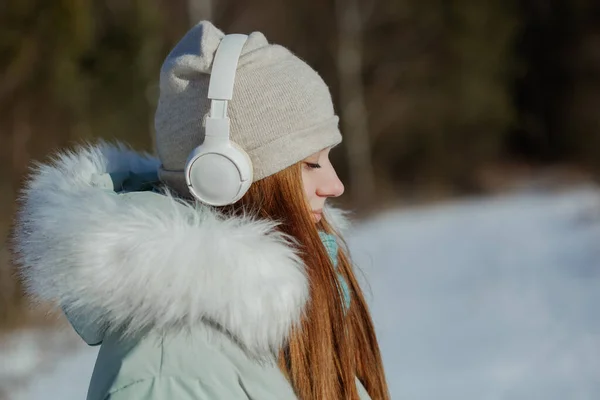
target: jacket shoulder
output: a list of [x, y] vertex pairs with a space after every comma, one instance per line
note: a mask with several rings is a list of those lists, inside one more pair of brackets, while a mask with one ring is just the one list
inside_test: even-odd
[[223, 381], [219, 380], [220, 374], [216, 374], [208, 379], [202, 379], [202, 377], [170, 376], [158, 376], [138, 381], [123, 387], [116, 388], [108, 393], [102, 400], [161, 400], [168, 399], [191, 400], [236, 399], [244, 399], [248, 398], [241, 386], [234, 381]]
[[[208, 332], [199, 328], [193, 334], [186, 332], [164, 334], [148, 333], [137, 338], [125, 338], [114, 335], [105, 338], [99, 352], [89, 389], [88, 400], [100, 400], [109, 395], [114, 397], [126, 393], [133, 399], [138, 398], [137, 393], [156, 392], [162, 394], [169, 390], [181, 390], [185, 393], [194, 388], [193, 393], [215, 392], [213, 388], [226, 387], [233, 391], [238, 386], [239, 374], [235, 364], [219, 346], [218, 339], [208, 337]], [[177, 396], [166, 396], [161, 398], [181, 398]], [[151, 399], [156, 397], [140, 397]]]

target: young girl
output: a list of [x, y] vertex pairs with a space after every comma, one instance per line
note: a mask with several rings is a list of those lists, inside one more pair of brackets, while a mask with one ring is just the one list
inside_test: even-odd
[[206, 21], [192, 28], [169, 54], [161, 70], [159, 103], [156, 114], [156, 143], [158, 159], [118, 146], [102, 143], [57, 155], [51, 164], [38, 166], [25, 188], [15, 230], [15, 253], [30, 294], [60, 306], [77, 332], [89, 345], [101, 345], [88, 393], [88, 400], [186, 399], [389, 399], [381, 358], [370, 316], [339, 231], [344, 225], [338, 213], [326, 206], [326, 199], [341, 195], [344, 189], [329, 159], [329, 150], [341, 141], [329, 91], [317, 73], [283, 47], [269, 44], [260, 32], [231, 39]]

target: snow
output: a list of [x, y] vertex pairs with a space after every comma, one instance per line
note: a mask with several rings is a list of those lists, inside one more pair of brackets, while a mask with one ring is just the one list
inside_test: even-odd
[[82, 346], [76, 351], [72, 351], [65, 356], [56, 358], [57, 364], [54, 365], [50, 371], [38, 374], [25, 389], [15, 400], [59, 399], [72, 400], [84, 400], [86, 396], [88, 386], [97, 354], [97, 348], [84, 347]]
[[2, 356], [2, 361], [0, 364], [0, 376], [3, 382], [12, 382], [25, 380], [41, 361], [42, 355], [38, 345], [41, 338], [32, 331], [26, 331], [11, 336], [2, 341], [2, 346], [0, 349]]
[[86, 346], [76, 339], [76, 334], [69, 329], [65, 327], [52, 329], [29, 329], [16, 332], [7, 338], [0, 339], [0, 399], [4, 395], [11, 400], [60, 399], [84, 399], [96, 356], [98, 350]]
[[545, 195], [531, 193], [491, 200], [471, 201], [428, 209], [388, 213], [360, 226], [349, 242], [355, 261], [362, 266], [371, 285], [371, 304], [393, 398], [418, 399], [591, 399], [600, 396], [600, 321], [594, 307], [600, 302], [600, 195], [596, 189], [582, 189], [565, 194]]
[[[600, 321], [594, 307], [600, 302], [600, 193], [596, 188], [585, 187], [563, 193], [526, 193], [490, 199], [471, 200], [431, 207], [390, 211], [357, 226], [348, 240], [352, 255], [368, 281], [367, 293], [379, 337], [392, 398], [418, 400], [441, 399], [515, 399], [594, 399], [600, 397]], [[53, 399], [84, 399], [96, 352], [95, 348], [80, 347], [53, 356], [52, 367], [35, 372], [29, 384], [9, 398], [22, 400]], [[4, 374], [25, 374], [39, 359], [34, 336], [22, 336], [14, 343], [11, 367], [0, 365], [0, 383]], [[5, 364], [7, 351], [0, 349], [0, 356]]]

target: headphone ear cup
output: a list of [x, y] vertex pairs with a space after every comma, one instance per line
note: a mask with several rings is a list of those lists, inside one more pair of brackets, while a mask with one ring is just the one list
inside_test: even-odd
[[236, 143], [230, 140], [229, 143], [232, 147], [239, 155], [240, 160], [237, 162], [238, 169], [241, 175], [247, 177], [247, 179], [243, 180], [238, 194], [234, 200], [230, 204], [237, 202], [239, 200], [246, 194], [253, 182], [253, 165], [251, 160], [248, 154]]
[[225, 143], [202, 145], [193, 151], [186, 166], [186, 181], [191, 194], [200, 201], [206, 204], [214, 206], [222, 206], [232, 204], [238, 200], [246, 193], [252, 182], [252, 165], [248, 156], [240, 147], [229, 141]]

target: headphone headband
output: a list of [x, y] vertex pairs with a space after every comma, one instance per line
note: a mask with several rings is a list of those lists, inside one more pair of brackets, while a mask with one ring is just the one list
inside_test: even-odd
[[192, 151], [185, 166], [186, 181], [191, 194], [197, 199], [204, 203], [215, 206], [221, 206], [234, 203], [244, 195], [252, 183], [253, 172], [251, 160], [245, 152], [234, 143], [229, 140], [230, 126], [230, 121], [227, 115], [227, 109], [228, 103], [232, 98], [238, 62], [244, 45], [248, 39], [248, 35], [235, 34], [224, 36], [216, 51], [211, 70], [209, 85], [208, 97], [211, 101], [211, 110], [205, 124], [205, 135], [203, 143]]
[[209, 84], [208, 97], [211, 101], [211, 118], [226, 118], [227, 114], [227, 102], [232, 99], [236, 72], [239, 59], [242, 49], [248, 38], [248, 35], [238, 34], [225, 35], [216, 52], [211, 70], [211, 75]]
[[248, 38], [248, 35], [238, 34], [233, 34], [224, 36], [216, 52], [211, 71], [211, 77], [209, 85], [208, 98], [219, 100], [231, 100], [233, 96], [233, 91], [237, 67], [240, 55], [244, 45]]

